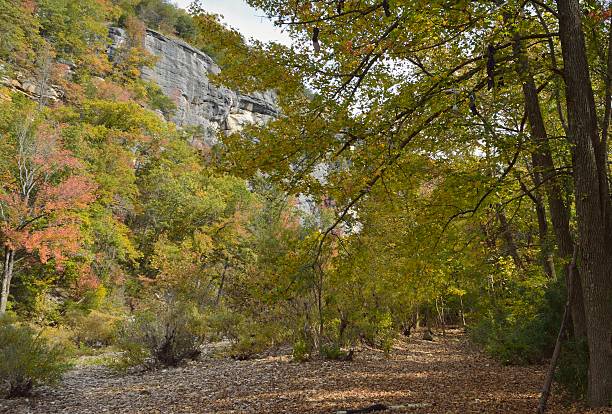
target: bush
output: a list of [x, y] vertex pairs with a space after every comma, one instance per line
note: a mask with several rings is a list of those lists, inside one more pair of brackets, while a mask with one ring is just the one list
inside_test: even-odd
[[519, 292], [514, 295], [497, 299], [497, 303], [492, 303], [486, 311], [479, 312], [477, 323], [467, 328], [472, 340], [482, 346], [486, 352], [503, 363], [513, 365], [538, 363], [550, 356], [553, 350], [559, 327], [565, 299], [565, 291], [562, 284], [558, 282], [546, 287], [525, 287], [519, 284], [517, 288], [508, 289], [512, 291]]
[[227, 339], [233, 342], [239, 341], [241, 334], [242, 327], [245, 323], [245, 318], [239, 314], [226, 309], [220, 309], [209, 313], [206, 318], [206, 323], [210, 332], [210, 339], [211, 341]]
[[282, 330], [278, 325], [270, 324], [257, 323], [253, 321], [245, 320], [239, 325], [236, 338], [233, 343], [230, 349], [230, 356], [235, 359], [242, 360], [251, 359], [259, 356], [267, 350], [273, 348], [275, 344], [283, 342], [283, 334]]
[[150, 108], [154, 110], [159, 110], [163, 114], [166, 119], [170, 119], [176, 110], [176, 105], [173, 100], [165, 95], [157, 84], [150, 82], [145, 85], [146, 94]]
[[79, 311], [74, 311], [67, 315], [67, 320], [74, 330], [74, 340], [79, 345], [83, 344], [93, 347], [99, 347], [112, 345], [116, 340], [118, 327], [121, 321], [120, 317], [95, 310], [88, 313], [84, 313]]
[[252, 359], [264, 351], [267, 347], [267, 342], [257, 335], [253, 335], [248, 337], [243, 337], [241, 338], [231, 346], [229, 354], [231, 358], [239, 360], [245, 360]]
[[158, 304], [150, 309], [138, 312], [135, 316], [121, 327], [117, 345], [123, 351], [122, 356], [114, 365], [118, 368], [124, 368], [137, 365], [143, 365], [150, 368], [157, 365], [176, 366], [187, 359], [196, 359], [200, 353], [200, 348], [205, 339], [204, 319], [196, 307], [187, 303], [175, 303], [173, 304]]
[[74, 357], [77, 353], [77, 349], [74, 340], [74, 331], [68, 327], [59, 325], [51, 327], [45, 327], [39, 334], [41, 339], [45, 341], [50, 346], [55, 348], [62, 349], [66, 357]]
[[287, 336], [288, 332], [286, 327], [276, 321], [266, 320], [256, 320], [234, 313], [226, 311], [219, 311], [212, 313], [208, 320], [211, 331], [215, 332], [217, 336], [221, 335], [232, 343], [228, 353], [230, 357], [240, 360], [252, 359], [273, 348], [277, 345], [287, 343]]
[[292, 351], [293, 360], [297, 362], [305, 362], [309, 360], [310, 356], [310, 350], [307, 343], [302, 339], [295, 341], [293, 348], [293, 353]]
[[563, 342], [563, 344], [555, 375], [555, 379], [561, 386], [571, 399], [576, 400], [581, 400], [586, 397], [588, 381], [588, 347], [586, 341], [574, 341]]
[[545, 352], [548, 348], [549, 338], [542, 334], [541, 325], [543, 321], [536, 317], [531, 319], [514, 322], [492, 318], [480, 320], [478, 324], [469, 328], [471, 339], [482, 346], [487, 353], [504, 364], [509, 365], [531, 364], [539, 362], [546, 356]]
[[64, 350], [59, 346], [50, 345], [47, 340], [30, 328], [16, 323], [14, 319], [5, 316], [0, 319], [0, 379], [7, 387], [4, 394], [8, 398], [26, 396], [30, 394], [33, 387], [39, 384], [53, 384], [59, 381], [62, 375], [69, 367]]
[[397, 334], [397, 330], [393, 323], [391, 313], [387, 311], [376, 311], [363, 318], [357, 319], [349, 324], [350, 328], [347, 332], [348, 340], [355, 341], [357, 338], [370, 346], [383, 350], [388, 355], [393, 345], [393, 341]]
[[325, 344], [321, 346], [320, 353], [321, 357], [328, 360], [346, 360], [348, 353], [341, 350], [337, 344]]
[[377, 342], [382, 350], [384, 351], [385, 355], [389, 355], [393, 345], [393, 341], [395, 338], [397, 333], [394, 327], [392, 318], [390, 313], [387, 312], [380, 317], [377, 326]]
[[178, 15], [175, 25], [175, 29], [178, 36], [185, 39], [189, 39], [193, 37], [197, 33], [197, 29], [191, 17], [187, 15]]

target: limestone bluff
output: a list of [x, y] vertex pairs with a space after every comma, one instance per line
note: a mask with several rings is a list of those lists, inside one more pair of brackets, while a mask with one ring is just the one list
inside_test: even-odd
[[[218, 74], [221, 70], [211, 57], [185, 42], [150, 29], [145, 31], [144, 44], [146, 50], [158, 58], [154, 66], [142, 68], [142, 78], [157, 83], [164, 94], [172, 99], [176, 105], [176, 110], [170, 120], [180, 127], [190, 127], [197, 126], [202, 128], [204, 143], [210, 145], [217, 143], [217, 132], [222, 131], [228, 133], [239, 131], [247, 124], [263, 124], [278, 115], [279, 111], [277, 106], [274, 92], [260, 92], [247, 95], [210, 83], [209, 74]], [[112, 41], [110, 55], [126, 41], [126, 33], [122, 28], [112, 27], [108, 31]]]

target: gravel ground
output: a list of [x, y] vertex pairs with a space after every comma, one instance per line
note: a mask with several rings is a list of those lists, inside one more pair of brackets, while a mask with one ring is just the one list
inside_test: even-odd
[[[100, 366], [84, 366], [71, 370], [57, 388], [40, 388], [30, 399], [0, 400], [0, 412], [14, 414], [39, 413], [332, 413], [345, 409], [363, 408], [378, 403], [404, 407], [394, 409], [392, 413], [534, 413], [546, 366], [514, 367], [502, 366], [472, 348], [460, 332], [449, 332], [446, 337], [437, 337], [434, 342], [412, 339], [398, 342], [388, 357], [376, 350], [366, 348], [357, 353], [353, 362], [314, 361], [300, 364], [292, 362], [287, 355], [247, 361], [207, 358], [192, 362], [182, 367], [120, 376]], [[549, 413], [586, 413], [585, 409], [578, 406], [564, 406], [554, 389]]]

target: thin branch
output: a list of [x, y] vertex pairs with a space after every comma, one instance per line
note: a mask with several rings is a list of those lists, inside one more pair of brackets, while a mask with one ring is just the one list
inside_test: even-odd
[[518, 147], [512, 159], [501, 175], [496, 181], [494, 185], [486, 191], [484, 195], [480, 198], [474, 207], [466, 210], [463, 210], [452, 215], [447, 221], [443, 227], [441, 232], [433, 248], [437, 247], [438, 244], [446, 230], [455, 219], [467, 216], [468, 215], [473, 216], [479, 209], [484, 202], [489, 196], [490, 194], [494, 192], [503, 181], [513, 168], [517, 161], [520, 153], [522, 149], [522, 142], [520, 142]]
[[557, 19], [559, 18], [558, 12], [546, 4], [538, 0], [531, 0], [531, 1], [536, 7], [536, 9], [538, 5], [547, 11], [551, 14]]

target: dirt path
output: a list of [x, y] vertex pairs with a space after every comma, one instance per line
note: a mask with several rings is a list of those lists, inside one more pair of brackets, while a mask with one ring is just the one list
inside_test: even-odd
[[[0, 402], [0, 412], [19, 414], [26, 413], [300, 413], [333, 413], [341, 409], [366, 407], [375, 403], [403, 405], [407, 408], [392, 411], [404, 413], [533, 413], [537, 405], [538, 391], [542, 382], [545, 367], [503, 367], [471, 348], [462, 335], [453, 332], [445, 338], [438, 337], [435, 342], [412, 339], [398, 344], [389, 357], [370, 349], [359, 352], [353, 362], [329, 362], [317, 361], [300, 364], [290, 362], [287, 356], [248, 361], [206, 358], [183, 367], [134, 375], [118, 376], [101, 367], [83, 367], [70, 372], [58, 389], [40, 389], [34, 398]], [[555, 396], [550, 403], [550, 413], [582, 413], [586, 411], [577, 407], [563, 407]]]

